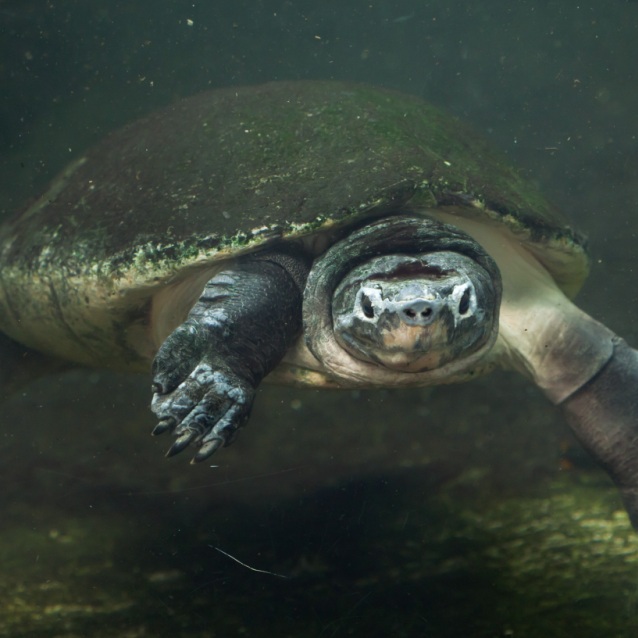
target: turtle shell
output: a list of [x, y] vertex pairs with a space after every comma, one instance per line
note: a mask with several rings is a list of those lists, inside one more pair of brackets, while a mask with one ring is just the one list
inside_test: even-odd
[[420, 208], [440, 208], [502, 227], [529, 246], [569, 295], [577, 291], [588, 271], [582, 237], [563, 221], [556, 210], [487, 144], [458, 121], [420, 99], [384, 89], [331, 81], [300, 81], [213, 90], [177, 102], [119, 130], [81, 156], [57, 177], [42, 197], [0, 229], [0, 330], [35, 348], [66, 356], [70, 347], [80, 362], [136, 367], [138, 356], [125, 344], [130, 341], [130, 325], [144, 326], [151, 298], [158, 289], [216, 261], [283, 239], [335, 231], [363, 218]]

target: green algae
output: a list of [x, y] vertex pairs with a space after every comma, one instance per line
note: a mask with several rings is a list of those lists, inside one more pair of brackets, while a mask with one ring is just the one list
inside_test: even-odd
[[[419, 472], [363, 478], [263, 508], [219, 504], [185, 529], [162, 497], [138, 498], [126, 506], [103, 505], [58, 513], [43, 504], [35, 515], [23, 505], [12, 506], [0, 532], [1, 588], [0, 636], [166, 636], [233, 635], [272, 636], [366, 635], [383, 625], [389, 632], [388, 617], [404, 619], [390, 630], [396, 636], [413, 636], [426, 629], [435, 636], [519, 636], [544, 638], [573, 636], [630, 638], [636, 631], [638, 540], [608, 486], [593, 476], [559, 476], [536, 494], [505, 498], [476, 493], [472, 499], [459, 498], [459, 491], [477, 483], [470, 469], [447, 487], [423, 500]], [[257, 574], [214, 551], [221, 536], [232, 541], [232, 552], [259, 567], [285, 575]], [[274, 547], [266, 551], [259, 530], [267, 519]], [[162, 533], [158, 537], [150, 520], [160, 510]]]

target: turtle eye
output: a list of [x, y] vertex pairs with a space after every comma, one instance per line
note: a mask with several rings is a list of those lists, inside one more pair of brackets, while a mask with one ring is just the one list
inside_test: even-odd
[[459, 304], [458, 311], [460, 315], [464, 315], [469, 311], [471, 291], [469, 287], [467, 287], [464, 292], [460, 300]]
[[370, 319], [374, 318], [374, 309], [371, 301], [369, 297], [364, 294], [361, 298], [361, 307], [363, 312], [366, 317]]

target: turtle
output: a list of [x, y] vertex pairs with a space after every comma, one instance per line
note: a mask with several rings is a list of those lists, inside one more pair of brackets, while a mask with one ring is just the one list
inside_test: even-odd
[[27, 365], [62, 362], [142, 372], [151, 375], [154, 434], [174, 433], [168, 457], [190, 448], [197, 463], [232, 442], [249, 417], [256, 390], [262, 380], [330, 388], [422, 386], [470, 380], [499, 366], [520, 371], [562, 410], [578, 438], [617, 483], [633, 526], [638, 527], [638, 352], [571, 302], [589, 272], [586, 240], [497, 150], [463, 123], [416, 96], [357, 83], [315, 80], [220, 88], [180, 100], [113, 133], [70, 164], [38, 198], [0, 228], [0, 325], [5, 386], [20, 377]]

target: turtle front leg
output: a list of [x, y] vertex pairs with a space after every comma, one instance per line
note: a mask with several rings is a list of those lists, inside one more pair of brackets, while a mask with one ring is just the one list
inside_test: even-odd
[[501, 338], [508, 347], [510, 363], [533, 379], [551, 401], [561, 407], [574, 433], [588, 452], [600, 463], [620, 489], [632, 525], [638, 530], [638, 353], [610, 330], [584, 313], [563, 296], [551, 281], [547, 280], [543, 288], [534, 295], [515, 299], [502, 311]]
[[232, 442], [238, 430], [248, 419], [258, 384], [278, 364], [301, 330], [303, 287], [308, 269], [302, 257], [278, 252], [239, 260], [209, 280], [203, 292], [186, 319], [166, 340], [158, 351], [153, 364], [153, 384], [154, 394], [151, 408], [160, 421], [153, 431], [154, 436], [172, 430], [177, 438], [166, 455], [173, 456], [192, 444], [200, 446], [192, 461], [203, 461], [219, 448]]
[[619, 488], [632, 525], [638, 530], [638, 352], [628, 346], [625, 341], [613, 336], [613, 355], [607, 364], [587, 383], [561, 403], [568, 421], [581, 442], [599, 461], [608, 472]]

